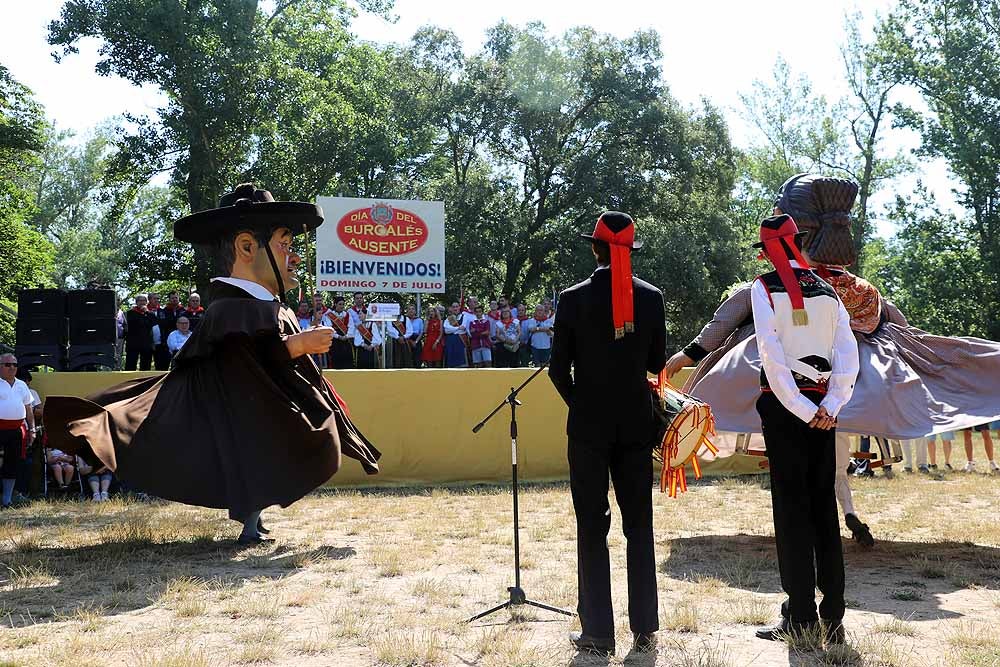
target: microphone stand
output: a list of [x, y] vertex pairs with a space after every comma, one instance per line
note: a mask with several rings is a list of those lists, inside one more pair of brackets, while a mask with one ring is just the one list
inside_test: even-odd
[[506, 405], [510, 405], [510, 425], [512, 468], [512, 490], [513, 502], [515, 586], [508, 587], [509, 599], [468, 619], [468, 624], [503, 609], [526, 604], [549, 611], [571, 616], [573, 612], [528, 599], [521, 585], [520, 560], [517, 455], [517, 440], [518, 434], [516, 418], [516, 407], [523, 404], [516, 397], [528, 384], [546, 368], [547, 364], [543, 364], [517, 388], [512, 387], [507, 397], [499, 404], [480, 422], [473, 429], [473, 433], [478, 433], [489, 420], [493, 417]]

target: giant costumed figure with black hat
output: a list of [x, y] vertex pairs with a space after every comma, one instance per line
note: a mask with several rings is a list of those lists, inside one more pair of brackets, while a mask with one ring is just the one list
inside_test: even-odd
[[[848, 432], [904, 440], [971, 427], [1000, 417], [1000, 343], [976, 338], [936, 336], [909, 325], [904, 315], [870, 283], [845, 268], [857, 261], [849, 217], [859, 189], [856, 183], [843, 179], [800, 173], [786, 180], [777, 196], [774, 213], [790, 215], [803, 233], [802, 256], [817, 274], [833, 286], [851, 316], [851, 326], [859, 349], [860, 371], [853, 397], [839, 416], [837, 434], [837, 496], [854, 539], [868, 546], [874, 543], [870, 531], [855, 513], [848, 479], [849, 451]], [[696, 338], [666, 363], [670, 375], [686, 365], [698, 364], [684, 386], [684, 391], [710, 404], [720, 436], [714, 440], [722, 452], [731, 451], [737, 434], [759, 434], [760, 426], [755, 407], [761, 363], [751, 313], [750, 285], [746, 283], [731, 293]]]
[[665, 320], [662, 294], [657, 288], [631, 275], [631, 252], [640, 247], [631, 216], [610, 210], [599, 217], [592, 235], [581, 235], [590, 241], [598, 266], [590, 278], [560, 293], [556, 314], [549, 377], [569, 408], [567, 425], [570, 484], [577, 524], [579, 612], [583, 632], [570, 635], [579, 650], [607, 655], [614, 652], [615, 636], [607, 539], [611, 521], [608, 494], [610, 477], [622, 516], [622, 528], [627, 541], [628, 609], [635, 651], [655, 650], [658, 613], [652, 518], [653, 445], [657, 431], [647, 373], [659, 374], [665, 363]]
[[760, 629], [756, 636], [766, 639], [780, 639], [783, 635], [804, 631], [818, 622], [815, 592], [817, 586], [823, 594], [818, 616], [826, 622], [829, 641], [843, 642], [843, 630], [845, 575], [835, 495], [835, 430], [838, 414], [851, 397], [858, 372], [858, 348], [851, 331], [849, 314], [832, 286], [810, 270], [799, 249], [802, 240], [794, 220], [785, 214], [763, 220], [760, 230], [762, 252], [776, 270], [759, 276], [751, 286], [751, 307], [757, 345], [762, 362], [756, 406], [769, 460], [774, 527], [780, 577], [787, 599], [782, 606], [782, 621], [777, 627]]
[[123, 383], [86, 399], [52, 396], [47, 400], [45, 420], [52, 446], [99, 460], [129, 485], [165, 499], [194, 505], [228, 509], [230, 517], [243, 523], [240, 544], [263, 542], [260, 512], [270, 505], [287, 506], [327, 481], [340, 467], [342, 454], [359, 460], [367, 473], [376, 474], [379, 452], [352, 423], [345, 406], [309, 355], [329, 350], [333, 329], [324, 326], [302, 331], [294, 312], [280, 301], [287, 290], [299, 284], [295, 275], [301, 259], [291, 246], [294, 236], [314, 229], [324, 222], [321, 208], [308, 202], [275, 202], [270, 193], [246, 183], [221, 199], [219, 208], [195, 213], [175, 222], [175, 238], [207, 249], [216, 264], [210, 303], [199, 326], [175, 358], [170, 373]]

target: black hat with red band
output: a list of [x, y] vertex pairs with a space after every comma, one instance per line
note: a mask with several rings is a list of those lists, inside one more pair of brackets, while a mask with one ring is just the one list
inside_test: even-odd
[[597, 220], [593, 234], [581, 234], [580, 236], [593, 242], [605, 244], [610, 248], [610, 263], [612, 291], [612, 312], [615, 338], [620, 339], [627, 333], [634, 332], [634, 302], [630, 252], [642, 248], [642, 242], [635, 239], [635, 228], [633, 219], [627, 214], [615, 211], [605, 211]]

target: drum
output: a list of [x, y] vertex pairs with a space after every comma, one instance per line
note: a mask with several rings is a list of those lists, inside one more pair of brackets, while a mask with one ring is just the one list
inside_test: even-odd
[[657, 379], [649, 381], [658, 428], [653, 450], [653, 459], [661, 463], [660, 492], [669, 492], [669, 496], [675, 498], [678, 492], [686, 492], [686, 469], [689, 464], [697, 480], [702, 476], [698, 456], [704, 449], [716, 455], [719, 451], [707, 436], [715, 434], [714, 422], [709, 405], [689, 395], [682, 393], [670, 384], [662, 372]]

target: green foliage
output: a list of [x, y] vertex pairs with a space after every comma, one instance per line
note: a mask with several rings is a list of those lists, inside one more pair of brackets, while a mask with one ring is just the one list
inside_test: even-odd
[[879, 28], [878, 54], [883, 67], [920, 91], [929, 111], [901, 107], [898, 112], [901, 124], [920, 131], [923, 139], [921, 154], [946, 158], [952, 171], [966, 186], [960, 194], [963, 204], [973, 213], [972, 223], [984, 272], [981, 288], [974, 293], [987, 295], [987, 330], [991, 338], [1000, 339], [1000, 251], [1000, 5], [979, 0], [902, 0]]
[[[0, 300], [8, 304], [15, 302], [17, 291], [22, 288], [49, 285], [48, 274], [52, 264], [52, 247], [44, 237], [25, 223], [35, 210], [30, 183], [32, 171], [40, 164], [38, 152], [45, 140], [45, 124], [42, 109], [33, 99], [30, 91], [11, 77], [7, 69], [0, 65], [0, 259]], [[13, 335], [9, 312], [3, 311], [4, 315], [0, 317], [0, 343], [13, 344]]]
[[936, 206], [926, 190], [920, 189], [911, 201], [898, 196], [888, 216], [899, 231], [890, 242], [877, 241], [870, 245], [872, 280], [901, 310], [912, 325], [940, 335], [967, 335], [985, 337], [988, 331], [988, 299], [974, 298], [973, 295], [986, 295], [984, 288], [985, 277], [973, 227], [969, 222], [943, 212]]

